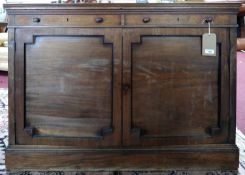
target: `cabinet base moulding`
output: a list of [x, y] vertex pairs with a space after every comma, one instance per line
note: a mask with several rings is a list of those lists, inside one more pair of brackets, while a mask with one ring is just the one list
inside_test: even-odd
[[239, 168], [235, 166], [239, 163], [239, 156], [238, 149], [234, 147], [229, 148], [222, 148], [216, 149], [212, 148], [194, 149], [173, 149], [163, 150], [157, 149], [157, 150], [131, 149], [125, 150], [115, 149], [93, 150], [87, 150], [49, 149], [38, 149], [40, 150], [32, 149], [8, 149], [6, 153], [6, 159], [7, 169], [13, 171], [18, 171], [24, 166], [26, 171], [41, 171], [45, 169], [51, 171], [136, 171], [134, 170], [143, 171], [155, 171], [178, 170], [199, 170], [203, 171], [210, 170], [234, 170]]

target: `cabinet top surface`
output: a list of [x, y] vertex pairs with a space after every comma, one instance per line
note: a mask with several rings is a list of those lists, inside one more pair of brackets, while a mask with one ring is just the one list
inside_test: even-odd
[[194, 0], [196, 1], [188, 1], [184, 2], [182, 1], [178, 1], [174, 3], [118, 3], [107, 3], [109, 4], [104, 3], [80, 4], [4, 4], [4, 7], [8, 12], [14, 10], [14, 11], [19, 10], [51, 10], [49, 9], [56, 10], [107, 10], [111, 11], [115, 10], [119, 11], [136, 10], [142, 10], [144, 11], [151, 10], [178, 11], [197, 11], [201, 10], [210, 11], [229, 11], [238, 12], [238, 10], [241, 4], [240, 1], [221, 1], [207, 2], [199, 0]]

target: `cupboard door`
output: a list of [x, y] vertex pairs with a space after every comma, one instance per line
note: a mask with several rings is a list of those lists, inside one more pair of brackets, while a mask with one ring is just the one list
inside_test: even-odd
[[229, 116], [229, 46], [225, 38], [229, 38], [229, 30], [223, 29], [213, 29], [213, 32], [217, 34], [217, 56], [213, 57], [206, 56], [202, 56], [202, 34], [206, 33], [206, 29], [198, 28], [193, 29], [183, 28], [165, 28], [149, 29], [128, 29], [124, 31], [124, 38], [123, 90], [123, 142], [125, 146], [136, 146], [147, 147], [156, 146], [179, 145], [200, 144], [223, 143], [227, 142], [228, 136]]
[[71, 146], [78, 146], [82, 148], [113, 147], [118, 146], [121, 142], [121, 46], [121, 33], [120, 29], [84, 29], [74, 28], [70, 29], [58, 28], [31, 28], [27, 29], [16, 29], [16, 44], [15, 67], [15, 89], [17, 132], [16, 144]]

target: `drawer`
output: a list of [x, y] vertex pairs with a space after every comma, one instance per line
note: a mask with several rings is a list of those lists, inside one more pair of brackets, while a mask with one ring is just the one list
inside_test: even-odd
[[54, 15], [39, 15], [35, 16], [31, 15], [17, 15], [15, 18], [15, 25], [20, 26], [96, 26], [100, 27], [107, 26], [117, 26], [121, 25], [121, 19], [120, 15], [60, 15], [62, 16]]
[[186, 15], [159, 15], [144, 14], [140, 15], [131, 15], [131, 14], [125, 16], [125, 24], [129, 26], [132, 25], [140, 26], [145, 25], [160, 25], [164, 26], [177, 25], [200, 25], [206, 25], [204, 21], [206, 19], [211, 17], [212, 21], [212, 25], [237, 25], [233, 22], [236, 21], [236, 16], [220, 15], [192, 15], [194, 14]]

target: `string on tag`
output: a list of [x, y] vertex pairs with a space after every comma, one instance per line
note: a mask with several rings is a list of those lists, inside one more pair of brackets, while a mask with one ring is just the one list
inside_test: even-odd
[[211, 27], [209, 26], [211, 25], [209, 21], [208, 24], [208, 33], [210, 36], [211, 31], [210, 33], [211, 28], [210, 30]]

